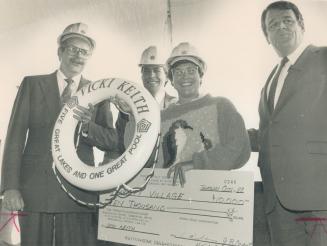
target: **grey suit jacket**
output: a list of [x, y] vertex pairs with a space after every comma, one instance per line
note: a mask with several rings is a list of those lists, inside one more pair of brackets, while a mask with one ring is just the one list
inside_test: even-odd
[[[10, 120], [6, 140], [2, 168], [2, 190], [13, 189], [17, 189], [21, 191], [25, 204], [25, 211], [42, 212], [89, 212], [94, 210], [80, 205], [71, 199], [61, 188], [51, 168], [53, 162], [51, 150], [51, 140], [53, 127], [56, 120], [61, 109], [61, 105], [56, 73], [46, 75], [32, 76], [25, 77], [20, 87], [15, 100]], [[102, 135], [107, 137], [106, 141], [95, 142], [95, 138], [81, 137], [80, 143], [77, 149], [77, 153], [80, 159], [84, 162], [92, 165], [94, 161], [93, 152], [93, 145], [99, 144], [98, 147], [109, 150], [115, 149], [117, 145], [117, 134], [113, 127], [111, 111], [106, 108], [106, 103], [100, 103], [96, 108], [93, 118], [89, 128], [89, 135], [93, 136]], [[68, 183], [59, 175], [69, 191], [78, 198], [87, 202], [93, 202], [97, 201], [97, 194], [88, 192], [80, 189]], [[90, 82], [82, 78], [79, 88]]]
[[269, 79], [262, 91], [259, 107], [260, 121], [258, 141], [259, 145], [259, 165], [263, 181], [267, 212], [272, 210], [278, 198], [283, 206], [292, 210], [327, 210], [327, 113], [327, 47], [320, 48], [312, 46], [308, 46], [301, 55], [294, 65], [290, 68], [274, 111], [271, 115], [268, 109], [266, 92]]

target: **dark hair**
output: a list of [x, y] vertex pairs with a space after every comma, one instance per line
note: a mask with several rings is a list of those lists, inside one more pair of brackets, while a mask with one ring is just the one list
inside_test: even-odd
[[278, 1], [272, 3], [266, 7], [261, 16], [261, 25], [263, 32], [266, 37], [268, 36], [267, 31], [266, 25], [265, 24], [266, 16], [269, 10], [275, 9], [280, 10], [292, 10], [294, 13], [299, 24], [304, 31], [304, 21], [303, 17], [301, 13], [296, 5], [290, 2], [286, 1]]

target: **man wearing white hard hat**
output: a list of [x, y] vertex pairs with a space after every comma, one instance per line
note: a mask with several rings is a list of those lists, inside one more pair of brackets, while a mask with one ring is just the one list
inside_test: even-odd
[[[87, 24], [77, 23], [68, 26], [58, 38], [58, 55], [60, 63], [59, 69], [50, 74], [25, 77], [21, 84], [13, 107], [8, 129], [3, 160], [2, 178], [3, 206], [10, 210], [22, 210], [26, 216], [20, 216], [21, 234], [21, 245], [42, 246], [96, 245], [96, 210], [80, 205], [69, 197], [61, 187], [52, 170], [51, 136], [55, 122], [62, 107], [77, 90], [89, 83], [81, 74], [95, 47], [95, 41], [89, 36]], [[74, 117], [81, 122], [82, 133], [75, 132], [77, 154], [84, 163], [94, 165], [93, 149], [94, 145], [102, 149], [116, 151], [117, 141], [117, 135], [112, 122], [112, 115], [106, 101], [95, 106], [89, 105], [89, 108], [79, 107]], [[97, 201], [97, 195], [77, 188], [67, 182], [61, 177], [62, 182], [69, 192], [82, 201], [91, 202]], [[99, 137], [99, 142], [93, 142]]]
[[171, 96], [165, 91], [165, 87], [168, 81], [167, 75], [167, 71], [164, 59], [162, 55], [159, 51], [156, 46], [149, 46], [142, 54], [141, 60], [139, 66], [141, 67], [142, 81], [145, 88], [149, 91], [159, 104], [161, 109], [165, 109], [172, 103], [176, 101], [176, 98]]
[[[168, 81], [167, 75], [167, 71], [164, 59], [162, 55], [159, 50], [156, 46], [150, 46], [143, 51], [139, 65], [141, 68], [142, 81], [145, 88], [148, 90], [158, 103], [161, 110], [165, 109], [171, 104], [177, 101], [176, 97], [171, 96], [165, 91], [165, 87]], [[116, 98], [118, 106], [120, 107], [120, 112], [117, 119], [116, 126], [120, 141], [120, 150], [122, 153], [125, 149], [125, 146], [128, 146], [132, 140], [134, 135], [135, 125], [135, 121], [130, 108], [122, 99]], [[103, 245], [117, 246], [128, 245], [114, 242], [103, 242], [103, 241], [99, 244]], [[112, 159], [112, 155], [109, 157], [106, 152], [103, 163], [107, 163]], [[154, 156], [150, 156], [150, 160], [153, 160]], [[149, 165], [153, 165], [151, 161], [149, 161]]]
[[167, 61], [168, 75], [172, 83], [178, 94], [178, 101], [174, 104], [170, 105], [166, 110], [162, 111], [161, 118], [162, 122], [161, 127], [162, 138], [161, 139], [161, 147], [159, 153], [158, 167], [169, 168], [168, 176], [174, 173], [173, 183], [175, 184], [178, 178], [182, 186], [186, 183], [185, 171], [192, 169], [228, 170], [238, 168], [246, 163], [250, 155], [250, 147], [247, 132], [244, 125], [244, 121], [233, 105], [228, 99], [221, 97], [213, 97], [208, 94], [200, 95], [200, 87], [203, 82], [203, 76], [206, 70], [206, 64], [194, 46], [184, 41], [175, 47]]
[[[156, 46], [150, 46], [144, 50], [141, 56], [140, 62], [142, 81], [144, 86], [151, 94], [155, 98], [158, 103], [161, 110], [165, 109], [171, 104], [176, 102], [178, 100], [176, 98], [170, 95], [165, 91], [165, 87], [168, 82], [167, 74], [167, 70], [164, 59], [162, 54]], [[129, 145], [134, 135], [135, 122], [133, 117], [127, 115], [129, 114], [120, 113], [116, 123], [116, 127], [119, 135], [122, 140], [121, 145], [122, 143], [121, 150], [124, 150], [125, 146]], [[130, 110], [123, 102], [118, 103], [126, 113]]]

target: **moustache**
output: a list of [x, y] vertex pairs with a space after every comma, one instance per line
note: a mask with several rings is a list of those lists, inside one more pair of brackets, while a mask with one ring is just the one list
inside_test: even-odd
[[85, 63], [86, 62], [80, 59], [74, 59], [74, 58], [70, 60], [71, 62], [79, 65], [84, 65]]

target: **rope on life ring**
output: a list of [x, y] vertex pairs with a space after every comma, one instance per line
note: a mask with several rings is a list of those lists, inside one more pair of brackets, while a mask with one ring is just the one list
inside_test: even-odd
[[[158, 104], [148, 91], [142, 87], [134, 83], [121, 79], [111, 78], [96, 81], [82, 88], [62, 109], [55, 124], [52, 137], [53, 170], [59, 183], [64, 191], [74, 200], [83, 205], [102, 207], [108, 205], [117, 197], [125, 197], [133, 193], [143, 190], [151, 178], [154, 174], [154, 170], [158, 157], [158, 153], [160, 138], [160, 112]], [[81, 161], [78, 157], [74, 145], [74, 133], [78, 121], [73, 118], [73, 109], [78, 105], [86, 107], [89, 103], [96, 104], [109, 98], [117, 96], [125, 101], [131, 107], [136, 124], [134, 136], [130, 144], [122, 155], [113, 161], [98, 167], [89, 166]], [[111, 198], [104, 203], [91, 203], [82, 201], [77, 198], [70, 192], [65, 187], [57, 174], [57, 170], [68, 182], [82, 189], [92, 191], [101, 191], [115, 189], [111, 194]], [[152, 170], [147, 176], [144, 184], [133, 188], [125, 184], [134, 177], [143, 167], [151, 155], [154, 148], [155, 150], [155, 158], [153, 163]]]

